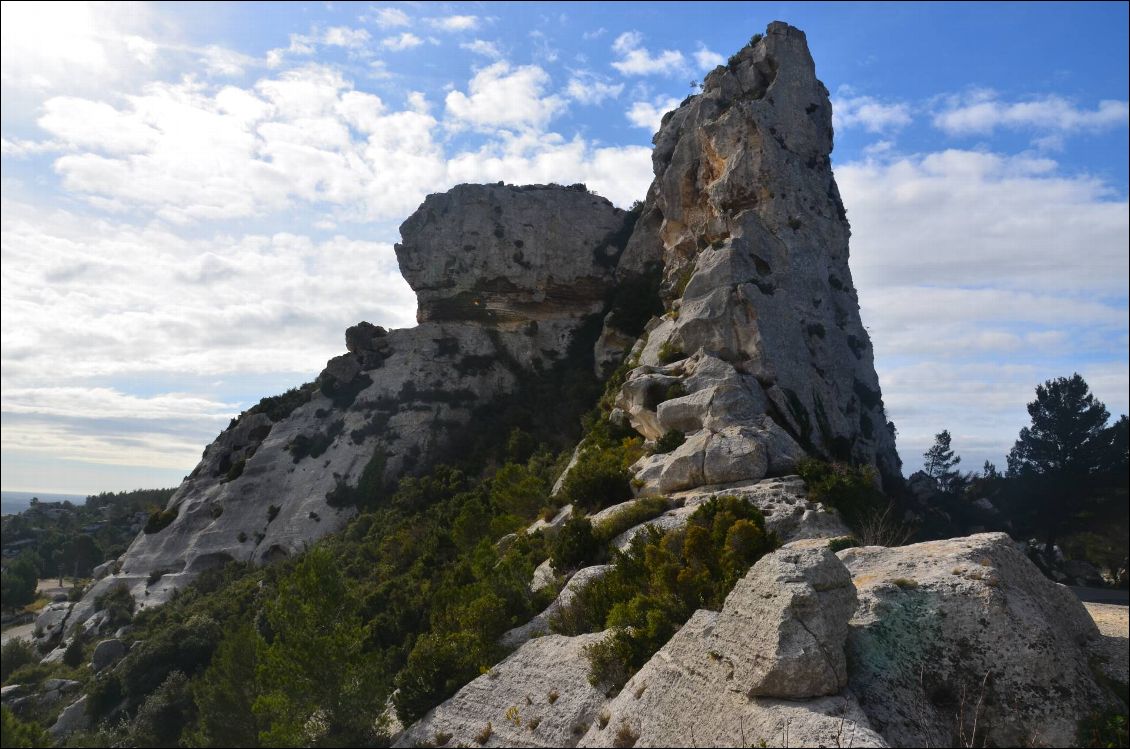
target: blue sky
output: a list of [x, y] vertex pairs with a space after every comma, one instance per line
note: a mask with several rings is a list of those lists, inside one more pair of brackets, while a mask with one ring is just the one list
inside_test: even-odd
[[583, 182], [624, 207], [643, 196], [650, 181], [650, 138], [661, 115], [768, 22], [782, 19], [806, 30], [820, 77], [832, 93], [836, 130], [834, 166], [853, 228], [852, 264], [890, 416], [899, 428], [899, 452], [912, 470], [935, 432], [948, 428], [969, 469], [990, 458], [1001, 466], [1039, 381], [1079, 371], [1115, 415], [1128, 410], [1127, 4], [541, 3], [76, 4], [67, 7], [3, 4], [2, 134], [2, 483], [5, 490], [81, 492], [176, 484], [231, 416], [264, 396], [311, 379], [343, 346], [343, 328], [361, 319], [395, 327], [413, 325], [415, 297], [399, 277], [392, 249], [399, 224], [427, 194], [461, 182]]

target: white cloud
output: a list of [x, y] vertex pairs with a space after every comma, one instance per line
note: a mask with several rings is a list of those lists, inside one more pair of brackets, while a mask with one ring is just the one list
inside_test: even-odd
[[478, 39], [468, 43], [460, 43], [461, 48], [492, 59], [499, 59], [503, 56], [496, 43], [489, 41]]
[[424, 43], [421, 38], [410, 32], [403, 32], [398, 35], [386, 37], [382, 40], [381, 45], [385, 48], [394, 51], [401, 51], [419, 46]]
[[599, 27], [592, 30], [586, 31], [582, 33], [582, 38], [587, 41], [599, 38], [608, 32], [605, 27]]
[[851, 163], [835, 168], [853, 227], [853, 269], [869, 285], [918, 282], [927, 277], [931, 283], [1036, 290], [1124, 292], [1127, 282], [1128, 207], [1125, 199], [1114, 199], [1106, 185], [1089, 177], [1061, 177], [1053, 160], [968, 151], [950, 150], [930, 154]]
[[356, 29], [344, 26], [328, 28], [323, 34], [322, 43], [329, 46], [336, 46], [351, 49], [359, 49], [365, 47], [371, 38], [369, 32], [364, 29]]
[[480, 26], [478, 16], [468, 15], [452, 15], [434, 18], [430, 18], [426, 21], [430, 26], [438, 30], [451, 32], [460, 31], [475, 30]]
[[398, 8], [384, 8], [376, 9], [371, 17], [366, 17], [362, 20], [370, 20], [378, 26], [382, 28], [389, 28], [407, 26], [411, 25], [411, 20], [405, 12]]
[[851, 262], [863, 319], [871, 333], [888, 414], [900, 428], [899, 451], [911, 471], [921, 464], [920, 454], [943, 427], [954, 432], [955, 446], [972, 468], [989, 458], [999, 464], [1028, 417], [1024, 410], [1037, 383], [1078, 369], [1116, 413], [1125, 410], [1130, 347], [1125, 306], [1130, 273], [1125, 248], [1130, 241], [1130, 206], [1094, 178], [1063, 176], [1054, 160], [954, 150], [914, 156], [895, 155], [837, 166], [836, 175], [852, 223]]
[[570, 98], [583, 104], [596, 105], [607, 99], [618, 98], [625, 88], [623, 83], [612, 83], [605, 78], [585, 70], [580, 70], [574, 72], [567, 85], [566, 92]]
[[641, 101], [634, 102], [626, 113], [627, 118], [634, 126], [646, 129], [653, 133], [659, 130], [663, 116], [680, 105], [680, 100], [673, 97], [660, 97], [653, 102]]
[[540, 67], [533, 65], [514, 67], [503, 60], [477, 72], [470, 82], [467, 95], [460, 91], [451, 91], [446, 98], [446, 108], [449, 121], [456, 126], [467, 125], [481, 129], [543, 129], [553, 117], [563, 111], [566, 105], [565, 100], [556, 95], [544, 95], [550, 81], [549, 75]]
[[709, 49], [700, 43], [699, 49], [693, 54], [697, 65], [701, 70], [707, 71], [725, 63], [726, 59], [724, 56]]
[[556, 134], [523, 133], [484, 145], [479, 151], [456, 154], [449, 160], [449, 175], [452, 182], [492, 182], [500, 180], [513, 183], [585, 183], [589, 188], [622, 207], [628, 207], [634, 200], [643, 200], [652, 177], [651, 149], [638, 146], [595, 148], [577, 136], [569, 141]]
[[1020, 102], [1005, 102], [1000, 100], [995, 92], [980, 90], [957, 96], [946, 97], [942, 110], [935, 113], [933, 121], [935, 126], [951, 135], [988, 134], [999, 128], [1070, 132], [1085, 131], [1096, 131], [1126, 126], [1130, 118], [1130, 103], [1123, 100], [1102, 100], [1094, 110], [1080, 107], [1058, 95], [1047, 95]]
[[687, 64], [681, 52], [674, 50], [664, 50], [653, 56], [644, 45], [642, 34], [636, 31], [621, 33], [613, 43], [612, 50], [621, 57], [610, 64], [624, 75], [668, 75], [681, 74], [687, 72]]
[[247, 55], [216, 45], [210, 45], [202, 50], [201, 61], [208, 75], [233, 77], [242, 75], [246, 68], [255, 64], [255, 59]]
[[0, 142], [3, 156], [8, 157], [18, 158], [65, 150], [66, 145], [60, 141], [48, 140], [32, 140], [15, 138], [11, 139], [4, 137]]
[[[140, 209], [174, 222], [254, 216], [285, 209], [296, 201], [328, 203], [357, 220], [402, 216], [415, 208], [421, 198], [444, 180], [443, 150], [431, 138], [437, 121], [417, 112], [387, 112], [380, 98], [357, 91], [337, 73], [325, 67], [309, 66], [258, 82], [252, 90], [228, 86], [214, 91], [195, 83], [153, 84], [119, 108], [70, 96], [49, 100], [39, 125], [73, 151], [55, 161], [54, 167], [68, 190], [116, 205]], [[350, 127], [360, 130], [362, 138], [351, 136]]]
[[871, 96], [857, 95], [848, 87], [842, 85], [832, 100], [833, 124], [836, 129], [845, 129], [853, 127], [861, 127], [871, 133], [884, 133], [897, 130], [912, 123], [911, 108], [907, 103], [885, 103]]

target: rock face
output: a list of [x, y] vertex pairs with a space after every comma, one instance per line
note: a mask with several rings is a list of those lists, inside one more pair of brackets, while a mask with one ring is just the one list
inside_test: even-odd
[[583, 655], [583, 648], [600, 640], [604, 633], [573, 637], [551, 635], [530, 640], [489, 672], [477, 678], [412, 726], [397, 739], [395, 746], [477, 746], [542, 747], [574, 746], [596, 717], [606, 697], [587, 682], [587, 662]]
[[635, 737], [634, 746], [706, 745], [711, 746], [756, 746], [760, 744], [791, 746], [885, 746], [850, 692], [842, 691], [848, 679], [844, 651], [848, 622], [855, 608], [855, 591], [848, 572], [823, 541], [801, 541], [790, 544], [760, 560], [732, 591], [720, 612], [700, 610], [626, 685], [606, 707], [606, 726], [593, 726], [579, 744], [583, 746], [615, 746], [618, 738]]
[[404, 275], [419, 295], [419, 326], [391, 332], [365, 322], [346, 330], [346, 353], [331, 360], [315, 382], [263, 402], [240, 415], [204, 452], [202, 460], [172, 498], [162, 517], [136, 539], [120, 561], [120, 573], [103, 577], [65, 620], [68, 631], [92, 616], [95, 597], [118, 585], [126, 585], [142, 607], [160, 603], [202, 571], [232, 561], [268, 562], [302, 550], [310, 541], [341, 528], [355, 512], [351, 505], [358, 486], [381, 488], [405, 473], [422, 470], [444, 455], [475, 417], [497, 399], [547, 375], [572, 357], [590, 355], [619, 273], [617, 265], [635, 217], [583, 189], [552, 186], [460, 186], [445, 194], [433, 195], [401, 227], [403, 242], [395, 247]]
[[1110, 703], [1089, 665], [1089, 652], [1099, 633], [1087, 611], [1070, 590], [1045, 578], [1005, 534], [985, 534], [894, 548], [869, 547], [844, 550], [839, 555], [851, 573], [860, 598], [847, 643], [851, 668], [850, 686], [873, 724], [895, 746], [979, 745], [1002, 746], [1030, 745], [1069, 746], [1075, 742], [1078, 721]]
[[419, 298], [418, 322], [449, 321], [523, 322], [583, 317], [602, 311], [606, 297], [616, 281], [613, 273], [631, 227], [609, 202], [578, 185], [578, 189], [461, 185], [446, 193], [433, 195], [400, 227], [405, 241], [395, 246], [400, 268]]
[[653, 440], [672, 428], [687, 434], [687, 446], [636, 467], [648, 490], [668, 491], [708, 483], [756, 479], [785, 472], [803, 454], [874, 464], [886, 485], [899, 482], [899, 463], [884, 410], [868, 335], [862, 324], [848, 261], [849, 226], [830, 166], [832, 143], [831, 108], [827, 90], [817, 79], [803, 32], [778, 21], [764, 35], [707, 76], [701, 93], [664, 117], [653, 155], [655, 178], [625, 254], [638, 257], [657, 250], [663, 259], [667, 314], [653, 324], [617, 403], [637, 430]]

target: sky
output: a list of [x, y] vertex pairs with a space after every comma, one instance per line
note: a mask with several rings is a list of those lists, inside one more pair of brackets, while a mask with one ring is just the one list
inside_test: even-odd
[[623, 208], [644, 197], [651, 176], [651, 138], [663, 114], [695, 89], [693, 85], [775, 19], [805, 29], [820, 77], [832, 94], [836, 137], [833, 165], [852, 227], [851, 262], [885, 400], [908, 475], [938, 432], [948, 428], [966, 469], [1004, 462], [1039, 382], [1078, 371], [1114, 415], [1128, 412], [1128, 368], [1128, 5], [1124, 3], [938, 4], [756, 3], [299, 3], [2, 4], [2, 281], [0, 285], [0, 464], [3, 490], [80, 493], [176, 485], [232, 416], [269, 395], [310, 380], [344, 347], [344, 329], [362, 319], [391, 328], [414, 325], [415, 297], [398, 273], [393, 248], [399, 225], [427, 195], [463, 182], [583, 183]]

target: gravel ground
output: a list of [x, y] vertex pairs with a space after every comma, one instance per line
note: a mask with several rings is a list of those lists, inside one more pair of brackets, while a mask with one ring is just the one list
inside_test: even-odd
[[1130, 610], [1126, 606], [1096, 603], [1084, 603], [1103, 636], [1101, 640], [1093, 650], [1100, 660], [1103, 671], [1110, 677], [1124, 684], [1130, 682], [1130, 623]]

